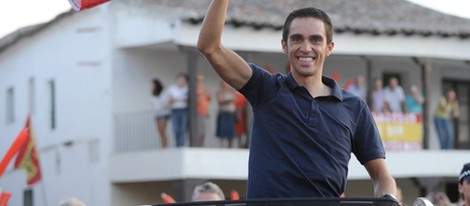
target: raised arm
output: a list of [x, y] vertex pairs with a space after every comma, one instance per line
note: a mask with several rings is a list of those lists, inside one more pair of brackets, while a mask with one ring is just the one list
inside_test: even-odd
[[396, 183], [394, 179], [390, 174], [386, 165], [386, 163], [384, 159], [380, 158], [378, 159], [370, 160], [364, 164], [370, 176], [374, 186], [374, 195], [377, 197], [381, 197], [385, 195], [386, 194], [390, 194], [396, 196], [397, 194], [397, 190]]
[[221, 42], [221, 36], [225, 22], [228, 5], [228, 0], [213, 0], [210, 5], [203, 22], [198, 41], [197, 47], [201, 53], [205, 56], [216, 72], [223, 80], [236, 89], [240, 89], [245, 85], [252, 75], [252, 71], [249, 67], [246, 61], [233, 51], [224, 47]]

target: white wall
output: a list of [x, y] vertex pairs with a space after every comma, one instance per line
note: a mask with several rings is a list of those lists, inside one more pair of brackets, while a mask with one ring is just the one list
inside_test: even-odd
[[[35, 84], [35, 98], [34, 111], [32, 115], [32, 123], [36, 133], [36, 139], [42, 172], [42, 182], [32, 187], [35, 205], [56, 205], [60, 200], [72, 196], [82, 199], [90, 205], [108, 205], [110, 189], [107, 178], [107, 166], [106, 161], [110, 151], [111, 129], [111, 103], [110, 70], [111, 66], [110, 57], [110, 42], [108, 37], [107, 19], [103, 17], [103, 10], [88, 10], [65, 18], [32, 36], [23, 39], [0, 54], [0, 106], [1, 110], [0, 133], [0, 150], [3, 155], [25, 123], [29, 110], [29, 78], [34, 78]], [[10, 165], [7, 174], [0, 179], [0, 184], [3, 189], [13, 194], [10, 205], [22, 205], [22, 199], [23, 190], [27, 188], [25, 178], [20, 170], [13, 171]], [[8, 87], [15, 87], [15, 115], [18, 119], [12, 124], [5, 124], [5, 105], [4, 96]], [[55, 81], [56, 89], [56, 129], [50, 129], [50, 93], [48, 85], [51, 80]], [[94, 191], [100, 191], [100, 195], [96, 195]], [[65, 146], [66, 141], [73, 145]], [[48, 198], [44, 201], [44, 194]]]
[[185, 56], [180, 53], [174, 52], [166, 52], [144, 49], [122, 49], [116, 51], [114, 57], [115, 66], [113, 72], [113, 100], [114, 104], [113, 109], [115, 113], [142, 111], [151, 109], [151, 105], [150, 101], [152, 88], [151, 79], [158, 78], [167, 87], [174, 83], [176, 75], [180, 72], [186, 72], [186, 61]]

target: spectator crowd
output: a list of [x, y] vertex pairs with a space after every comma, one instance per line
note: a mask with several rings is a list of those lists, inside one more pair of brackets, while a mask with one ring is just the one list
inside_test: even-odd
[[[216, 117], [216, 128], [214, 134], [219, 140], [221, 147], [232, 148], [248, 148], [249, 142], [247, 127], [246, 101], [243, 95], [221, 80], [219, 89], [215, 92], [205, 86], [205, 79], [204, 75], [198, 75], [196, 85], [197, 107], [197, 134], [195, 146], [202, 147], [206, 146], [207, 127], [211, 111], [209, 107], [214, 98], [218, 106]], [[189, 92], [188, 85], [188, 78], [185, 73], [181, 73], [176, 76], [176, 82], [166, 89], [159, 79], [153, 79], [151, 102], [153, 106], [157, 133], [160, 138], [162, 148], [168, 147], [168, 136], [166, 130], [168, 123], [172, 124], [177, 148], [184, 146], [189, 126], [188, 96]], [[374, 113], [389, 114], [393, 113], [400, 114], [407, 113], [421, 116], [423, 112], [423, 105], [426, 101], [418, 85], [412, 84], [406, 92], [401, 85], [397, 77], [390, 77], [385, 87], [381, 78], [374, 79], [372, 83], [372, 90], [368, 92], [363, 75], [359, 75], [344, 85], [345, 89], [367, 101], [370, 109]], [[455, 90], [449, 89], [440, 99], [432, 115], [435, 129], [438, 136], [441, 149], [453, 149], [454, 139], [453, 123], [459, 116], [459, 107]]]
[[[415, 84], [411, 85], [407, 94], [401, 85], [397, 77], [391, 77], [388, 79], [388, 83], [384, 88], [382, 79], [378, 78], [374, 79], [372, 90], [370, 93], [369, 106], [373, 113], [383, 113], [387, 114], [392, 113], [401, 114], [406, 113], [415, 114], [421, 116], [423, 112], [423, 104], [425, 103], [425, 99], [419, 87]], [[434, 124], [439, 141], [441, 149], [453, 149], [455, 136], [453, 129], [460, 114], [459, 107], [455, 90], [449, 89], [444, 96], [441, 97], [432, 115]], [[364, 83], [364, 78], [361, 76], [356, 76], [345, 88], [352, 93], [363, 98], [363, 99], [367, 101], [367, 89]]]
[[[248, 146], [246, 104], [245, 97], [222, 80], [220, 83], [220, 88], [213, 94], [213, 90], [207, 88], [205, 84], [205, 78], [202, 74], [197, 76], [196, 90], [197, 128], [197, 134], [195, 146], [203, 148], [206, 144], [207, 127], [211, 111], [209, 107], [214, 95], [217, 103], [218, 107], [216, 117], [216, 130], [214, 134], [220, 141], [220, 146], [228, 148], [247, 148]], [[166, 89], [159, 79], [152, 79], [152, 91], [151, 102], [153, 106], [155, 122], [157, 133], [160, 137], [161, 145], [162, 148], [168, 148], [168, 143], [167, 126], [170, 122], [175, 136], [176, 147], [182, 147], [187, 145], [186, 139], [189, 127], [189, 114], [188, 103], [189, 97], [188, 78], [185, 73], [181, 73], [176, 76], [176, 82]], [[233, 143], [236, 138], [237, 144]]]

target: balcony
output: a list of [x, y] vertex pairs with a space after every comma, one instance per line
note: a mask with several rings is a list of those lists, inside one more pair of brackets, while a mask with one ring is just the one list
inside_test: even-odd
[[[141, 192], [146, 192], [150, 186], [153, 194], [149, 196], [148, 202], [158, 202], [154, 195], [163, 192], [169, 192], [179, 199], [187, 199], [191, 194], [190, 188], [204, 180], [211, 180], [225, 188], [235, 188], [244, 195], [248, 170], [249, 149], [232, 149], [213, 147], [198, 148], [194, 147], [186, 147], [178, 148], [171, 146], [165, 149], [161, 149], [158, 137], [156, 133], [152, 112], [139, 112], [127, 113], [115, 115], [115, 134], [114, 153], [110, 156], [109, 167], [109, 178], [114, 187], [118, 191], [115, 195], [116, 198], [125, 193], [121, 192], [136, 189]], [[387, 163], [392, 175], [397, 179], [397, 183], [403, 187], [405, 193], [418, 195], [421, 187], [428, 187], [426, 192], [437, 185], [442, 189], [447, 184], [455, 181], [463, 163], [468, 161], [470, 150], [444, 150], [432, 149], [424, 150], [420, 148], [418, 150], [408, 151], [387, 151]], [[372, 191], [368, 173], [355, 157], [352, 157], [349, 166], [347, 194], [351, 196], [363, 196], [368, 194]], [[174, 139], [170, 134], [169, 145], [174, 145]], [[216, 138], [212, 136], [205, 137], [217, 142]], [[168, 128], [169, 134], [172, 128]]]
[[[249, 151], [245, 149], [230, 149], [209, 147], [203, 148], [186, 147], [178, 148], [172, 147], [161, 150], [155, 128], [152, 112], [145, 111], [120, 114], [115, 116], [115, 151], [111, 158], [110, 166], [111, 170], [111, 180], [116, 183], [148, 181], [161, 181], [183, 179], [220, 179], [245, 180], [247, 176], [247, 167]], [[410, 151], [387, 151], [387, 161], [392, 174], [397, 178], [420, 177], [455, 177], [463, 162], [468, 161], [470, 150], [423, 150], [419, 149]], [[348, 179], [355, 180], [368, 179], [369, 177], [363, 166], [353, 157], [351, 161]], [[212, 135], [206, 138], [216, 141]], [[173, 140], [171, 134], [169, 139]]]

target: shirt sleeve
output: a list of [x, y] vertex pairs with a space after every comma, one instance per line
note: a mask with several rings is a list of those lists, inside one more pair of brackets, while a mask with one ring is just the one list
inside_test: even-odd
[[385, 158], [385, 150], [378, 130], [376, 124], [370, 111], [364, 105], [361, 107], [361, 111], [356, 122], [358, 122], [354, 135], [353, 152], [361, 164], [364, 164], [369, 161], [375, 159], [381, 158]]
[[253, 64], [249, 65], [253, 72], [251, 77], [247, 83], [238, 91], [243, 94], [253, 107], [260, 105], [270, 99], [275, 92], [278, 87], [277, 85], [275, 76], [269, 73], [265, 70]]

